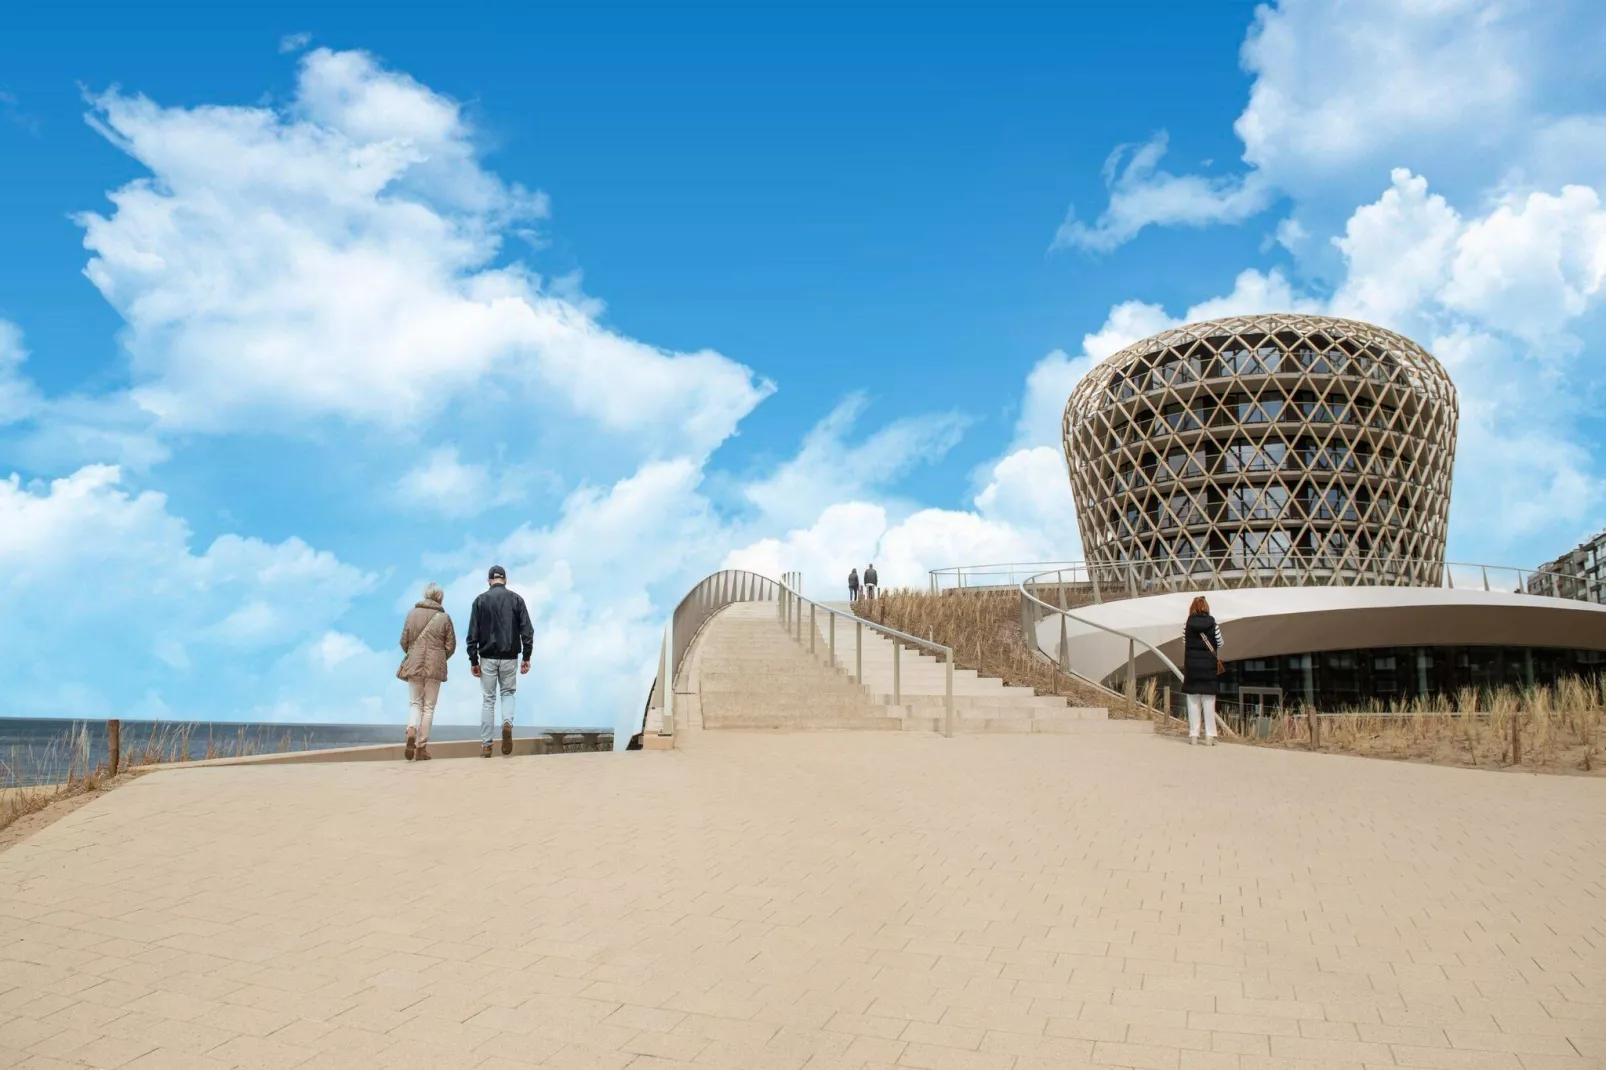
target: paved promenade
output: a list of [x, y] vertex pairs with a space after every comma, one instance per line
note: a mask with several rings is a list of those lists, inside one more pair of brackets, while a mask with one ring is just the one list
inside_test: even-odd
[[1565, 1070], [1606, 1065], [1606, 789], [1594, 780], [1493, 774], [1234, 748], [1194, 749], [1154, 737], [692, 732], [676, 752], [374, 765], [212, 769], [155, 774], [81, 809], [0, 856], [0, 1066], [195, 1067], [727, 1067], [742, 1070], [860, 1067], [1044, 1070], [1085, 1064], [1176, 1069], [1392, 1066]]

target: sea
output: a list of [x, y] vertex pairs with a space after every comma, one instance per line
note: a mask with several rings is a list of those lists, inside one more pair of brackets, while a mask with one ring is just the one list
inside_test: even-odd
[[[123, 720], [119, 731], [123, 753], [156, 750], [167, 760], [199, 759], [258, 753], [335, 748], [401, 741], [406, 726], [377, 724], [288, 724], [284, 723], [136, 721]], [[108, 754], [106, 722], [0, 717], [0, 787], [60, 783], [70, 771], [86, 768], [93, 769], [104, 763]], [[431, 730], [432, 741], [470, 740], [479, 738], [479, 726], [435, 724]], [[519, 725], [515, 732], [520, 736], [555, 731], [571, 732], [596, 731], [612, 733], [612, 728]]]

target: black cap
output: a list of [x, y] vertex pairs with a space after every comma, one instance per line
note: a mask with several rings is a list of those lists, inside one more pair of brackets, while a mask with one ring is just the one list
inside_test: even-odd
[[503, 566], [497, 565], [493, 565], [489, 570], [488, 579], [492, 580], [500, 578], [505, 581], [507, 576], [506, 571]]

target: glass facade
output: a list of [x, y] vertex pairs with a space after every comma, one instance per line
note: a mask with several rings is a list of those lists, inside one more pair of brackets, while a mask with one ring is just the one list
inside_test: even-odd
[[[1606, 652], [1550, 648], [1482, 646], [1411, 646], [1329, 651], [1227, 661], [1227, 673], [1221, 677], [1221, 702], [1236, 704], [1246, 688], [1254, 703], [1276, 704], [1275, 691], [1281, 694], [1284, 708], [1304, 706], [1331, 711], [1377, 703], [1386, 706], [1428, 696], [1456, 694], [1469, 688], [1485, 692], [1507, 687], [1552, 686], [1566, 677], [1594, 677], [1606, 670]], [[1156, 688], [1176, 687], [1176, 679], [1168, 673], [1152, 677]]]

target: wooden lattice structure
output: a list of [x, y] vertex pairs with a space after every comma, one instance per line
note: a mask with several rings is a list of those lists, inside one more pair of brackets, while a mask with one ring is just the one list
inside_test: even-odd
[[1442, 366], [1420, 346], [1397, 334], [1363, 322], [1305, 315], [1275, 314], [1228, 318], [1186, 325], [1133, 344], [1094, 368], [1075, 388], [1064, 411], [1063, 438], [1086, 558], [1102, 585], [1132, 589], [1327, 584], [1438, 585], [1443, 567], [1458, 409], [1454, 387]]

